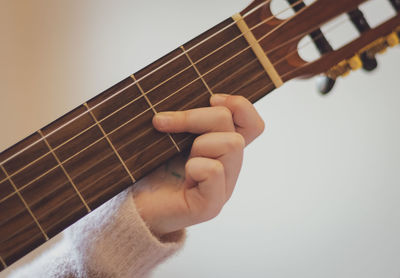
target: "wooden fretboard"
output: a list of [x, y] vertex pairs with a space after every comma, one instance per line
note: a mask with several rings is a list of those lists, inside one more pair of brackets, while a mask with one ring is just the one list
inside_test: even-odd
[[165, 134], [157, 132], [153, 127], [151, 121], [154, 114], [161, 111], [187, 109], [208, 106], [210, 95], [218, 92], [242, 95], [254, 102], [276, 88], [232, 19], [228, 19], [179, 48], [119, 83], [8, 149], [0, 154], [0, 271], [11, 264], [88, 213], [131, 185], [152, 170], [175, 155], [191, 146], [194, 136], [189, 134]]

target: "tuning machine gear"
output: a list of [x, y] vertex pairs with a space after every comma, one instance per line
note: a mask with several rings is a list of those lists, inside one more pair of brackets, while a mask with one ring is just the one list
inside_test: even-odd
[[[371, 28], [366, 19], [360, 9], [356, 9], [354, 10], [349, 12], [348, 15], [353, 24], [356, 28], [360, 34], [361, 34], [371, 29]], [[364, 70], [368, 71], [372, 71], [377, 68], [378, 64], [375, 55], [371, 55], [366, 53], [362, 53], [361, 52], [360, 57], [362, 61]]]
[[[328, 41], [320, 29], [317, 29], [309, 34], [316, 47], [321, 55], [325, 54], [329, 52], [333, 51], [333, 48]], [[319, 92], [324, 95], [331, 92], [337, 80], [325, 75], [317, 77], [317, 87]], [[305, 3], [301, 1], [293, 0], [286, 0], [292, 7], [295, 12], [297, 12], [306, 7]]]
[[391, 3], [394, 8], [397, 12], [400, 12], [400, 0], [390, 0]]

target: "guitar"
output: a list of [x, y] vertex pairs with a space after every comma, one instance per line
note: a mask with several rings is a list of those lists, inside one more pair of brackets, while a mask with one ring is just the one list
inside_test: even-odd
[[319, 1], [303, 9], [290, 19], [282, 21], [273, 17], [265, 1], [255, 1], [241, 13], [225, 21], [142, 70], [136, 73], [49, 125], [0, 154], [0, 255], [1, 267], [5, 268], [73, 223], [145, 175], [150, 171], [176, 154], [189, 148], [194, 137], [188, 134], [172, 135], [159, 134], [151, 126], [150, 119], [157, 111], [186, 109], [208, 105], [208, 97], [215, 91], [231, 92], [245, 96], [254, 102], [291, 79], [325, 74], [332, 80], [362, 66], [362, 55], [374, 56], [382, 49], [396, 44], [398, 28], [400, 24], [399, 16], [394, 17], [376, 28], [363, 32], [360, 37], [338, 50], [325, 53], [316, 61], [308, 63], [301, 59], [297, 51], [298, 42], [330, 19], [356, 9], [358, 5], [367, 1]]

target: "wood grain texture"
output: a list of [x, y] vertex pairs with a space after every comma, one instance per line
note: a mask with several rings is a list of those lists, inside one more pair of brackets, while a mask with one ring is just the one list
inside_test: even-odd
[[[98, 123], [94, 119], [83, 104], [41, 130], [49, 144], [49, 148], [42, 140], [3, 164], [17, 187], [21, 189], [21, 194], [47, 234], [52, 237], [87, 213], [83, 204], [74, 189], [72, 182], [92, 210], [133, 184], [123, 165], [98, 126], [100, 125], [131, 174], [138, 180], [157, 167], [179, 153], [168, 136], [155, 130], [152, 124], [154, 112], [138, 89], [140, 85], [156, 112], [164, 111], [181, 110], [209, 106], [210, 93], [204, 82], [214, 91], [242, 95], [254, 101], [273, 90], [274, 86], [238, 29], [233, 23], [232, 18], [227, 20], [185, 44], [183, 48], [188, 49], [187, 56], [182, 49], [178, 48], [135, 74], [138, 84], [130, 78], [125, 79], [87, 102], [88, 106]], [[1, 239], [0, 256], [11, 263], [43, 242], [43, 236], [16, 195], [11, 195], [12, 188], [6, 178], [6, 173], [0, 172], [0, 198], [7, 198], [0, 202], [0, 233]], [[36, 133], [0, 154], [0, 161], [12, 156], [42, 138]], [[182, 150], [188, 150], [196, 135], [188, 134], [172, 134], [174, 139]], [[202, 43], [202, 40], [218, 32], [213, 38]], [[66, 172], [65, 174], [55, 157], [59, 160]]]
[[13, 195], [13, 196], [0, 203], [0, 255], [8, 266], [38, 246], [45, 242], [45, 240], [40, 230], [17, 195]]

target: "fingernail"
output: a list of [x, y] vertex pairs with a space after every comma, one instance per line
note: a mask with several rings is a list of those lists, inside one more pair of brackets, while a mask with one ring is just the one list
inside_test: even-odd
[[155, 115], [153, 121], [157, 128], [161, 128], [161, 129], [165, 128], [169, 126], [172, 120], [172, 113], [170, 112], [160, 112]]
[[210, 100], [211, 105], [219, 105], [224, 104], [225, 101], [229, 95], [225, 94], [216, 94], [212, 96]]

